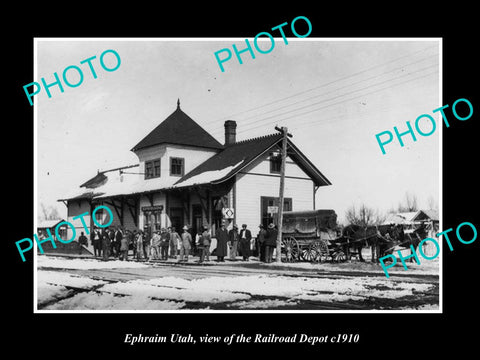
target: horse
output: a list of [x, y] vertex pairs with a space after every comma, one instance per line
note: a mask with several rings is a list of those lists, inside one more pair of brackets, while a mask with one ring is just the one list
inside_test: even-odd
[[374, 253], [373, 244], [376, 244], [377, 230], [375, 226], [369, 226], [365, 227], [358, 225], [353, 224], [346, 226], [343, 230], [342, 235], [339, 242], [341, 243], [345, 253], [346, 253], [347, 259], [350, 259], [350, 249], [352, 246], [357, 253], [361, 262], [365, 261], [362, 255], [362, 249], [372, 243], [372, 261], [374, 258]]
[[[417, 252], [417, 250], [418, 246], [423, 239], [427, 237], [428, 232], [427, 234], [426, 226], [423, 222], [420, 226], [413, 230], [413, 232], [409, 233], [405, 233], [405, 242], [406, 248], [410, 248], [411, 252], [412, 255]], [[410, 262], [413, 262], [413, 257], [414, 256], [410, 257]]]
[[377, 253], [378, 256], [377, 261], [378, 263], [378, 258], [385, 256], [387, 254], [391, 254], [396, 246], [405, 242], [405, 233], [402, 225], [398, 224], [378, 225]]
[[[380, 241], [380, 254], [382, 257], [389, 254], [393, 253], [395, 247], [401, 247], [406, 249], [410, 249], [412, 256], [414, 251], [416, 252], [419, 244], [427, 236], [426, 225], [422, 224], [410, 233], [404, 232], [402, 225], [395, 225], [393, 237], [392, 235], [390, 239], [388, 236], [382, 236], [382, 239]], [[410, 257], [410, 262], [413, 262], [413, 257], [414, 256]]]
[[348, 260], [350, 257], [350, 247], [353, 247], [358, 253], [360, 262], [364, 262], [362, 251], [363, 247], [371, 245], [372, 254], [372, 262], [378, 262], [381, 255], [390, 247], [394, 248], [396, 244], [404, 241], [404, 236], [403, 227], [400, 225], [391, 224], [385, 225], [375, 225], [364, 227], [352, 224], [344, 228], [340, 242], [343, 243], [344, 251], [347, 255]]

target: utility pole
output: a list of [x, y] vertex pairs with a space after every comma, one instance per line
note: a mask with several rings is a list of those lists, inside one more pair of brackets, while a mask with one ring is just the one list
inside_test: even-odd
[[275, 129], [282, 133], [282, 151], [281, 155], [282, 159], [281, 163], [280, 180], [279, 198], [278, 211], [278, 235], [276, 245], [276, 262], [281, 264], [281, 246], [282, 238], [283, 216], [284, 194], [285, 168], [287, 148], [287, 136], [292, 137], [292, 135], [288, 133], [287, 127], [283, 127], [279, 128], [276, 125]]

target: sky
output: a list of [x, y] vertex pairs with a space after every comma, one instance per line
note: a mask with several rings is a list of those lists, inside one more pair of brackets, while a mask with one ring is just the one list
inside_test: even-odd
[[[84, 76], [83, 81], [78, 87], [65, 86], [62, 94], [56, 85], [50, 88], [52, 97], [48, 98], [44, 90], [34, 97], [36, 118], [36, 183], [37, 205], [54, 206], [62, 217], [66, 217], [66, 206], [57, 200], [73, 192], [81, 184], [102, 170], [138, 163], [138, 158], [129, 150], [176, 109], [178, 98], [182, 110], [216, 138], [220, 143], [224, 142], [224, 121], [228, 119], [237, 121], [237, 141], [273, 133], [275, 125], [288, 127], [294, 143], [333, 184], [319, 188], [316, 194], [316, 208], [334, 209], [341, 222], [349, 206], [363, 204], [385, 213], [403, 200], [406, 192], [416, 194], [420, 208], [428, 208], [429, 197], [439, 203], [440, 181], [439, 175], [441, 120], [432, 110], [442, 106], [440, 92], [440, 44], [438, 39], [355, 39], [288, 38], [288, 45], [279, 37], [272, 51], [263, 55], [253, 48], [255, 59], [247, 52], [241, 54], [243, 65], [234, 56], [223, 64], [225, 71], [221, 71], [214, 56], [215, 52], [236, 44], [239, 49], [245, 48], [245, 38], [193, 39], [45, 39], [37, 38], [35, 81], [54, 82], [54, 71], [61, 77], [64, 69], [72, 64], [81, 67]], [[374, 135], [397, 126], [400, 132], [407, 131], [406, 120], [413, 124], [421, 114], [429, 114], [437, 121], [437, 130], [430, 136], [418, 136], [415, 143], [409, 135], [403, 137], [406, 146], [401, 147], [396, 139], [385, 147], [386, 155], [382, 154]], [[109, 49], [115, 50], [122, 60], [117, 70], [106, 72], [99, 63], [100, 54]], [[87, 64], [79, 62], [91, 57], [98, 78], [93, 78]], [[116, 61], [110, 52], [104, 58], [107, 67], [115, 67]], [[433, 126], [424, 118], [418, 124], [426, 134]], [[75, 71], [69, 70], [68, 78], [73, 84], [79, 80]], [[272, 46], [268, 39], [259, 42], [259, 47], [264, 50]]]

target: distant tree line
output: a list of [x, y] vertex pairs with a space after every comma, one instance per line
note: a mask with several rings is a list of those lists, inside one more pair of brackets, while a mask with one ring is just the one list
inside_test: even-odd
[[[368, 206], [364, 202], [358, 206], [353, 205], [345, 212], [345, 217], [347, 224], [352, 224], [361, 226], [378, 225], [383, 223], [386, 219], [388, 214], [406, 212], [415, 212], [419, 210], [417, 195], [407, 192], [406, 191], [404, 198], [396, 207], [392, 207], [386, 214], [382, 214], [380, 211]], [[427, 205], [429, 209], [438, 209], [438, 204], [434, 197], [430, 196], [427, 200]]]
[[41, 203], [40, 206], [41, 210], [39, 214], [38, 215], [38, 219], [41, 220], [54, 220], [61, 219], [61, 217], [56, 208], [52, 206], [48, 206], [48, 207], [43, 203]]

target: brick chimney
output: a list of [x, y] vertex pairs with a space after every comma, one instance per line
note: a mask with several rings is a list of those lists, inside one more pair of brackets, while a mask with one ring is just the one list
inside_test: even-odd
[[231, 145], [235, 143], [236, 141], [236, 129], [237, 125], [235, 121], [231, 120], [227, 120], [224, 124], [225, 130], [225, 146]]

